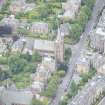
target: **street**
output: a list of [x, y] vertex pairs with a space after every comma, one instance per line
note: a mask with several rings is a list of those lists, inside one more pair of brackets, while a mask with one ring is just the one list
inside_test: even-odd
[[80, 43], [78, 43], [75, 45], [71, 47], [72, 51], [72, 55], [69, 62], [69, 68], [67, 73], [65, 77], [64, 77], [62, 82], [58, 88], [57, 93], [56, 91], [56, 96], [52, 102], [51, 101], [51, 105], [59, 105], [59, 103], [61, 99], [61, 97], [65, 95], [66, 94], [65, 90], [68, 90], [70, 85], [70, 82], [72, 78], [74, 72], [75, 72], [74, 68], [75, 70], [75, 65], [76, 61], [80, 55], [81, 50], [84, 49], [86, 41], [88, 37], [89, 33], [94, 27], [95, 24], [97, 20], [97, 16], [98, 16], [100, 11], [102, 10], [105, 5], [105, 0], [96, 0], [95, 7], [94, 5], [93, 12], [91, 18], [87, 24], [84, 32], [83, 33], [83, 34], [79, 42]]

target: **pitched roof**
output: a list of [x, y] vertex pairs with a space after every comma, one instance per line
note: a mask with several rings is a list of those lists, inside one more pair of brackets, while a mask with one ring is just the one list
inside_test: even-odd
[[16, 48], [21, 49], [23, 44], [23, 40], [27, 42], [26, 43], [25, 48], [28, 49], [33, 50], [31, 49], [42, 51], [49, 51], [54, 52], [54, 42], [52, 41], [44, 40], [38, 39], [28, 38], [24, 37], [26, 38], [22, 37], [14, 43], [13, 48]]
[[14, 103], [15, 104], [19, 104], [30, 105], [30, 104], [32, 100], [33, 96], [31, 92], [21, 91], [15, 91], [6, 89], [2, 89], [2, 91], [0, 91], [0, 98], [3, 103], [5, 103], [5, 105], [10, 105]]
[[34, 45], [34, 49], [38, 50], [49, 51], [53, 52], [54, 50], [54, 43], [55, 42], [46, 40], [42, 40], [38, 39], [40, 40], [35, 40]]
[[105, 105], [105, 97], [104, 97], [98, 105]]
[[68, 105], [91, 105], [97, 94], [97, 93], [101, 93], [101, 90], [102, 92], [105, 88], [105, 76], [97, 75], [96, 76], [92, 78], [93, 79], [89, 81], [85, 86], [82, 91], [80, 91]]
[[23, 45], [24, 40], [26, 42], [25, 47], [27, 49], [28, 49], [32, 50], [33, 48], [34, 43], [34, 39], [30, 38], [25, 38], [23, 37], [21, 38], [14, 43], [13, 48], [17, 48], [20, 49], [24, 46]]

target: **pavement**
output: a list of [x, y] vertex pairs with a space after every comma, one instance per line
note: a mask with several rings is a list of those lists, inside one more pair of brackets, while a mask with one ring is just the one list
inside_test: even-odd
[[68, 71], [65, 77], [64, 77], [62, 82], [59, 86], [57, 90], [55, 98], [53, 99], [50, 105], [59, 105], [59, 103], [62, 97], [63, 96], [67, 93], [68, 89], [69, 89], [72, 78], [75, 71], [75, 65], [76, 61], [80, 55], [81, 49], [82, 51], [85, 47], [85, 44], [88, 38], [89, 32], [91, 32], [91, 31], [94, 27], [95, 23], [96, 25], [97, 19], [97, 18], [100, 12], [103, 8], [105, 5], [105, 0], [96, 0], [95, 7], [94, 5], [93, 12], [91, 18], [87, 24], [85, 30], [82, 35], [81, 39], [80, 39], [79, 43], [78, 43], [75, 45], [71, 47], [72, 46], [70, 46], [72, 50], [72, 55], [69, 62], [69, 66]]

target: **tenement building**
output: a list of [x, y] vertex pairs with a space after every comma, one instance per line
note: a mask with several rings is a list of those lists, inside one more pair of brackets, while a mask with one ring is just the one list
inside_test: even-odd
[[101, 66], [105, 64], [105, 57], [100, 54], [96, 53], [94, 53], [91, 57], [91, 64], [96, 70]]
[[63, 19], [68, 18], [66, 19], [71, 19], [71, 20], [75, 19], [75, 18], [79, 11], [81, 4], [81, 0], [67, 0], [67, 2], [66, 3], [62, 3], [62, 8], [64, 11], [64, 13], [62, 17]]
[[89, 81], [83, 89], [83, 90], [78, 93], [74, 98], [69, 105], [92, 105], [94, 101], [95, 103], [96, 100], [102, 93], [105, 89], [105, 76], [97, 75], [94, 77], [93, 78], [93, 79]]
[[98, 105], [105, 105], [105, 97], [104, 97]]
[[90, 43], [91, 47], [95, 49], [100, 53], [105, 53], [105, 28], [97, 28], [91, 33], [90, 38], [91, 43], [90, 41]]
[[102, 16], [101, 16], [97, 25], [96, 29], [93, 30], [90, 34], [90, 46], [96, 50], [100, 53], [104, 54], [105, 52], [105, 8], [102, 13]]
[[105, 27], [105, 8], [102, 13], [102, 16], [101, 16], [97, 25], [99, 27]]

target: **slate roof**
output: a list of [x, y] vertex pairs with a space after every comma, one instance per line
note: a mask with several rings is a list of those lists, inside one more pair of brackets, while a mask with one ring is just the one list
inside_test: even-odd
[[23, 45], [23, 41], [27, 42], [26, 43], [25, 48], [30, 50], [34, 50], [33, 49], [35, 50], [44, 51], [49, 51], [54, 52], [54, 42], [52, 41], [44, 40], [38, 39], [28, 38], [24, 37], [26, 38], [22, 37], [14, 43], [13, 48], [21, 49]]
[[24, 41], [25, 43], [25, 49], [32, 50], [33, 50], [34, 41], [35, 40], [31, 38], [27, 38], [21, 37], [20, 39], [16, 41], [12, 47], [14, 49], [22, 50], [21, 49], [23, 46]]
[[33, 96], [31, 92], [19, 91], [15, 91], [6, 89], [2, 87], [1, 86], [0, 93], [0, 98], [2, 102], [6, 105], [17, 104], [30, 105], [30, 104], [32, 100]]
[[98, 105], [105, 105], [105, 97], [104, 97]]
[[80, 91], [68, 105], [91, 105], [97, 94], [100, 94], [105, 88], [105, 76], [97, 75], [96, 76], [92, 78], [93, 79], [89, 81], [85, 86], [82, 91]]
[[54, 50], [54, 43], [55, 42], [46, 40], [42, 40], [38, 39], [40, 40], [35, 40], [34, 45], [34, 49], [38, 50], [49, 51], [53, 52]]

